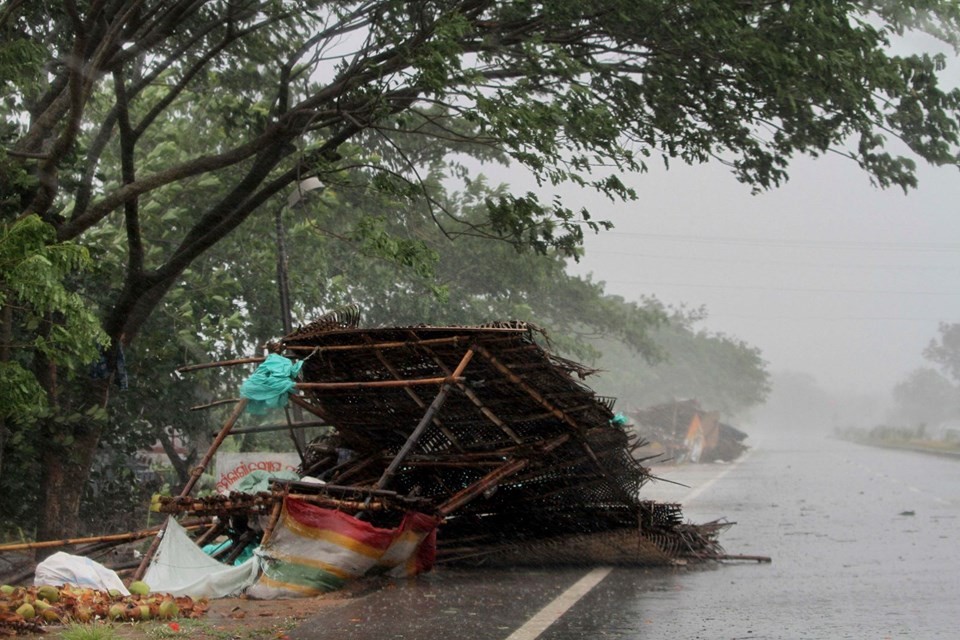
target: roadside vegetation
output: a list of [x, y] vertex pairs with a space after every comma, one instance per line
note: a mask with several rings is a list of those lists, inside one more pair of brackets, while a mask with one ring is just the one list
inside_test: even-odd
[[960, 323], [941, 323], [937, 334], [923, 351], [923, 357], [932, 365], [914, 370], [895, 386], [892, 393], [893, 405], [885, 424], [871, 427], [850, 427], [837, 429], [836, 434], [842, 438], [861, 443], [941, 453], [960, 454]]

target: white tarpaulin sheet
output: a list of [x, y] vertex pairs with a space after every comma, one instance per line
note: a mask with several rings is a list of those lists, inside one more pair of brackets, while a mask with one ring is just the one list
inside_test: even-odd
[[176, 596], [189, 596], [195, 598], [219, 598], [238, 595], [255, 582], [259, 572], [259, 558], [255, 555], [242, 564], [235, 566], [224, 565], [206, 554], [190, 539], [184, 528], [171, 518], [168, 523], [160, 545], [143, 578], [152, 592], [169, 593]]

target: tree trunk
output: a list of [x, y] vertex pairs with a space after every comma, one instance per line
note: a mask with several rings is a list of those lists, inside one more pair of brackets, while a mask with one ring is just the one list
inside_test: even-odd
[[[88, 483], [91, 468], [104, 425], [103, 421], [86, 413], [91, 407], [106, 407], [112, 376], [102, 379], [85, 378], [74, 382], [62, 403], [57, 366], [37, 352], [34, 359], [35, 374], [47, 393], [53, 415], [41, 422], [41, 461], [42, 467], [36, 541], [76, 537], [81, 529], [79, 514], [80, 503]], [[47, 555], [40, 549], [37, 560]], [[108, 362], [112, 371], [115, 362]], [[71, 403], [70, 398], [78, 399], [77, 403]]]
[[178, 477], [178, 485], [181, 486], [185, 485], [189, 479], [192, 462], [196, 457], [196, 450], [191, 451], [186, 458], [181, 458], [177, 452], [172, 438], [168, 435], [164, 429], [160, 429], [158, 433], [158, 439]]
[[[49, 420], [44, 426], [45, 436], [44, 440], [51, 444], [47, 445], [42, 454], [43, 473], [41, 483], [40, 509], [36, 540], [41, 541], [78, 536], [81, 530], [79, 515], [81, 499], [88, 483], [90, 471], [102, 430], [102, 425], [92, 420], [87, 420], [76, 426], [58, 425]], [[59, 440], [63, 440], [65, 436], [73, 438], [69, 445], [55, 444]]]

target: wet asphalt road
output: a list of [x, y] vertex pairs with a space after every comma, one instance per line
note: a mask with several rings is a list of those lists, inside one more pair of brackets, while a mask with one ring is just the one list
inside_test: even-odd
[[735, 464], [655, 469], [664, 477], [690, 485], [689, 489], [661, 482], [644, 490], [647, 497], [684, 503], [687, 518], [700, 522], [723, 518], [738, 523], [721, 537], [728, 553], [772, 556], [772, 564], [737, 563], [696, 570], [615, 568], [583, 596], [546, 615], [541, 635], [524, 624], [591, 570], [584, 568], [501, 571], [441, 569], [417, 579], [394, 582], [382, 590], [324, 613], [289, 634], [295, 640], [330, 638], [419, 638], [506, 639], [519, 630], [512, 640], [594, 638], [707, 639], [960, 638], [960, 460], [915, 453], [869, 448], [815, 436], [787, 439], [770, 435], [751, 438], [755, 449]]

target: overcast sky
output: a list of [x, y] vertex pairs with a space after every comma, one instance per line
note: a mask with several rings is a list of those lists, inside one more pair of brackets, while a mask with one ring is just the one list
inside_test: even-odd
[[[921, 355], [942, 322], [960, 322], [960, 171], [955, 167], [918, 166], [919, 187], [905, 195], [901, 189], [878, 189], [854, 162], [836, 155], [797, 158], [792, 164], [787, 185], [755, 196], [720, 163], [696, 166], [674, 165], [669, 171], [651, 161], [648, 174], [620, 177], [637, 191], [638, 201], [613, 204], [594, 193], [571, 188], [560, 191], [571, 210], [585, 205], [599, 218], [613, 221], [616, 229], [586, 238], [586, 256], [571, 272], [605, 282], [607, 292], [633, 300], [652, 294], [668, 305], [705, 306], [710, 317], [699, 328], [733, 335], [761, 349], [771, 371], [797, 371], [812, 374], [826, 390], [836, 393], [884, 396], [913, 369], [930, 365]], [[946, 86], [960, 86], [960, 60], [948, 49], [927, 36], [909, 34], [895, 45], [896, 52], [941, 52], [948, 56], [948, 67], [940, 76]], [[494, 171], [492, 178], [527, 188], [516, 173]]]
[[760, 348], [772, 369], [810, 372], [826, 387], [836, 391], [884, 394], [910, 370], [923, 364], [922, 351], [942, 322], [960, 322], [960, 176], [955, 168], [921, 168], [919, 189], [905, 195], [899, 190], [879, 190], [853, 162], [835, 157], [797, 160], [787, 186], [755, 196], [722, 166], [675, 167], [667, 171], [658, 169], [631, 179], [640, 197], [637, 202], [607, 206], [591, 194], [568, 193], [569, 204], [588, 204], [616, 224], [616, 229], [587, 239], [585, 257], [575, 271], [606, 282], [608, 291], [632, 300], [649, 293], [669, 304], [706, 305], [710, 317], [702, 328], [732, 334]]
[[[900, 189], [879, 190], [856, 164], [835, 154], [819, 158], [799, 158], [791, 165], [789, 182], [781, 188], [755, 196], [722, 165], [674, 166], [668, 171], [652, 164], [650, 173], [625, 179], [640, 195], [634, 203], [607, 205], [593, 194], [567, 192], [568, 205], [586, 204], [615, 223], [615, 230], [587, 238], [585, 259], [573, 271], [606, 282], [608, 292], [633, 300], [650, 293], [669, 305], [705, 306], [709, 314], [704, 329], [730, 334], [760, 348], [773, 371], [810, 372], [828, 391], [886, 396], [913, 368], [931, 365], [921, 357], [923, 349], [937, 335], [940, 322], [960, 322], [960, 172], [956, 167], [918, 167], [919, 187], [905, 195]], [[938, 51], [948, 56], [948, 66], [940, 76], [946, 86], [960, 86], [960, 59], [930, 37], [909, 34], [895, 45], [896, 52]]]

